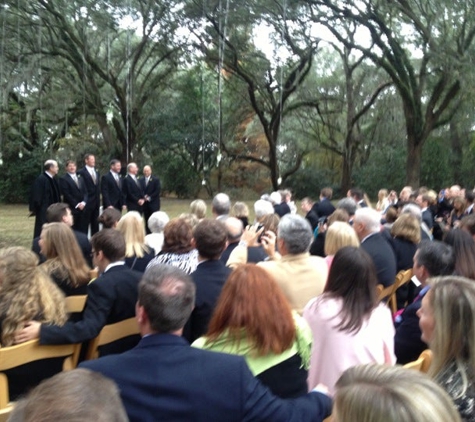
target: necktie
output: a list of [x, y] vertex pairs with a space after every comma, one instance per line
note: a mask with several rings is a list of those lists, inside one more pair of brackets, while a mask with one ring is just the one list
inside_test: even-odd
[[95, 170], [92, 170], [91, 172], [91, 176], [94, 184], [96, 184], [96, 175]]

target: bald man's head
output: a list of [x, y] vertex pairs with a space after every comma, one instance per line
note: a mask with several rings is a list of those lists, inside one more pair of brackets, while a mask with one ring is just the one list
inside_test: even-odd
[[229, 217], [225, 220], [225, 224], [227, 232], [228, 242], [231, 243], [235, 243], [239, 242], [240, 239], [243, 232], [243, 225], [242, 221], [237, 218], [233, 217]]

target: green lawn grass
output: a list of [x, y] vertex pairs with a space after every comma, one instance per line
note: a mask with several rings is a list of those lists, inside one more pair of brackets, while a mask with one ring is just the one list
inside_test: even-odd
[[[30, 248], [32, 243], [34, 226], [34, 217], [28, 217], [28, 205], [24, 204], [12, 205], [6, 205], [2, 204], [0, 207], [0, 247], [15, 246], [22, 246]], [[162, 198], [161, 203], [161, 210], [166, 212], [172, 218], [184, 213], [189, 212], [189, 205], [192, 200], [186, 199], [187, 200]], [[254, 201], [245, 201], [249, 207], [250, 213], [249, 221], [253, 221], [254, 216], [253, 209], [253, 205]], [[208, 204], [207, 216], [212, 217], [211, 208], [211, 199], [204, 202]]]

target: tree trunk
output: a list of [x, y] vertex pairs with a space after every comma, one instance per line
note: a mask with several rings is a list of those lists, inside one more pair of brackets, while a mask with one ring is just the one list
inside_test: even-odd
[[420, 185], [420, 176], [421, 166], [422, 150], [423, 142], [416, 138], [415, 134], [408, 134], [407, 149], [406, 172], [406, 184], [414, 188], [418, 188]]
[[341, 189], [341, 194], [346, 196], [346, 192], [350, 189], [352, 185], [351, 181], [352, 173], [352, 164], [346, 154], [345, 153], [342, 157], [343, 162], [342, 163], [342, 168]]
[[461, 137], [456, 122], [452, 121], [450, 124], [450, 137], [452, 153], [450, 159], [451, 167], [453, 171], [452, 180], [456, 183], [460, 183], [462, 170], [462, 146]]

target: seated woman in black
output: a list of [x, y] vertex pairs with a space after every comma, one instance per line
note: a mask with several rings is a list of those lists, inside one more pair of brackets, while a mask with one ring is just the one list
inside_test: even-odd
[[[63, 325], [67, 319], [63, 294], [42, 269], [37, 266], [38, 258], [33, 252], [21, 247], [0, 248], [0, 347], [7, 347], [13, 345], [15, 332], [21, 329], [26, 322], [35, 319], [42, 322]], [[6, 371], [9, 384], [9, 392], [10, 400], [14, 400], [20, 395], [36, 385], [42, 380], [49, 377], [62, 370], [63, 359], [54, 358], [31, 363]]]

